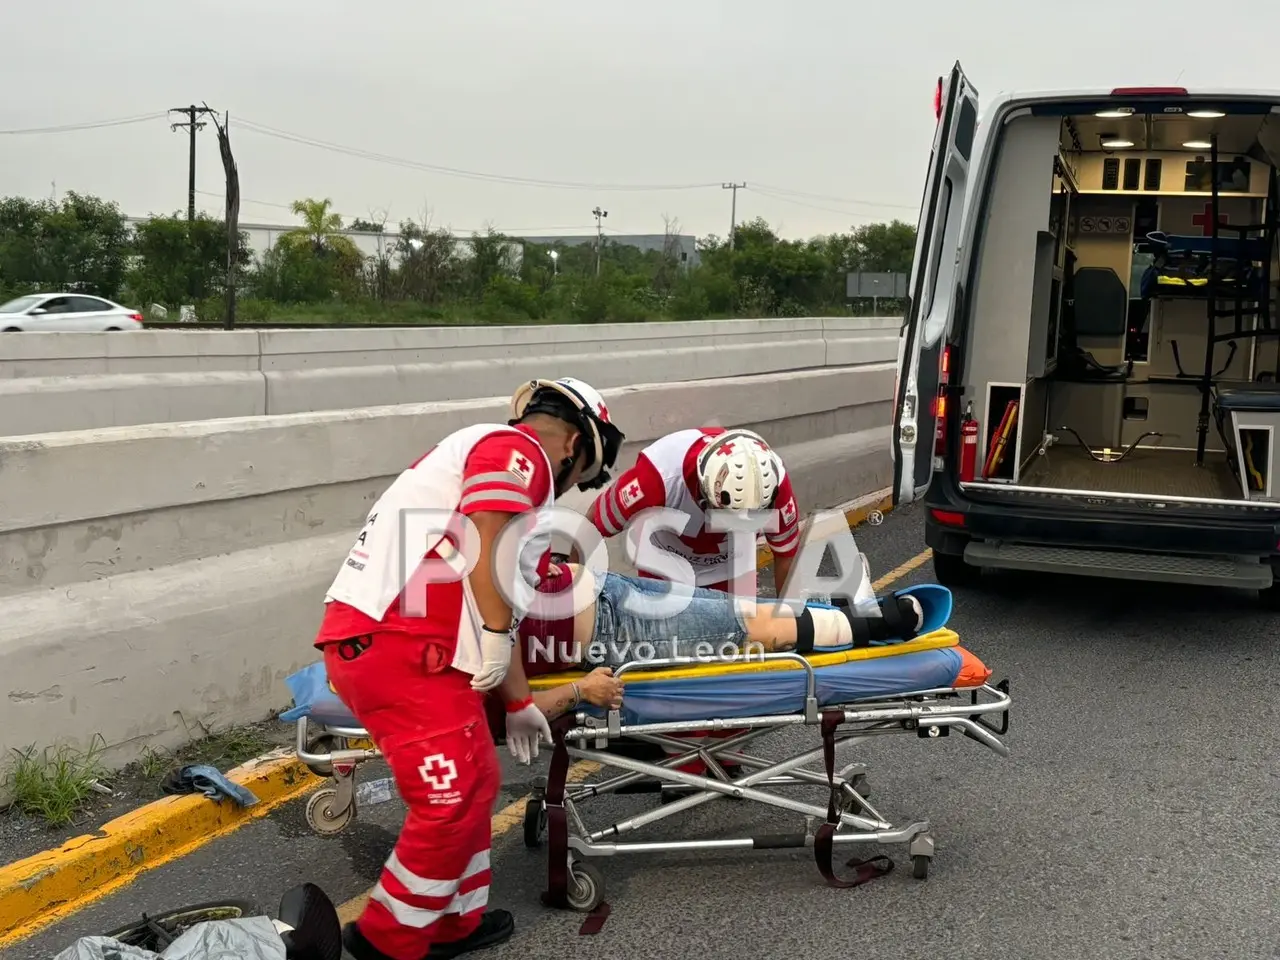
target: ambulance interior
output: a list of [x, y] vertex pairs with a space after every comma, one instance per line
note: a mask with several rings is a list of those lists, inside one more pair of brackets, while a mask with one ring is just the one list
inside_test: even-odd
[[1116, 108], [1071, 117], [1024, 114], [1009, 121], [1000, 140], [976, 244], [977, 265], [968, 315], [961, 413], [978, 421], [977, 455], [969, 488], [1084, 492], [1105, 495], [1280, 504], [1280, 329], [1276, 225], [1280, 195], [1280, 112], [1235, 113], [1228, 104], [1152, 116], [1118, 103]]

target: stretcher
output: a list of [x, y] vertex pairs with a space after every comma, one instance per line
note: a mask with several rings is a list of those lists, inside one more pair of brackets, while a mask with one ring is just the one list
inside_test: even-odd
[[[547, 846], [548, 881], [544, 903], [590, 913], [604, 901], [604, 878], [589, 859], [639, 853], [812, 847], [819, 871], [830, 886], [849, 887], [869, 879], [867, 860], [853, 880], [836, 876], [832, 851], [853, 844], [907, 845], [916, 879], [927, 878], [935, 842], [927, 819], [894, 826], [870, 803], [864, 763], [835, 764], [838, 748], [875, 736], [906, 734], [928, 740], [946, 738], [953, 729], [1005, 757], [1010, 697], [1008, 680], [992, 686], [990, 669], [961, 645], [955, 631], [936, 625], [950, 615], [950, 593], [942, 587], [912, 588], [926, 609], [926, 633], [910, 641], [817, 654], [778, 653], [725, 662], [657, 660], [627, 664], [616, 672], [625, 689], [623, 707], [608, 712], [588, 705], [551, 723], [554, 740], [549, 772], [528, 801], [523, 829], [527, 847]], [[309, 824], [320, 833], [342, 832], [356, 814], [355, 768], [381, 754], [323, 680], [323, 664], [314, 664], [289, 679], [297, 706], [280, 718], [297, 723], [296, 754], [316, 774], [333, 778], [333, 785], [313, 795], [306, 811]], [[629, 842], [620, 839], [658, 822], [724, 797], [750, 801], [805, 817], [805, 828], [788, 834], [705, 840]], [[588, 827], [581, 812], [588, 801], [612, 795], [659, 793], [658, 807], [596, 830]], [[747, 749], [752, 742], [783, 728], [811, 729], [818, 733], [819, 745], [782, 760], [766, 759]], [[590, 783], [570, 783], [572, 760], [588, 761], [619, 773]], [[584, 676], [581, 670], [531, 679], [533, 689], [548, 689]], [[783, 794], [790, 787], [817, 787], [826, 793], [825, 807]], [[690, 742], [679, 734], [737, 730], [729, 736]], [[701, 759], [702, 774], [675, 769]]]

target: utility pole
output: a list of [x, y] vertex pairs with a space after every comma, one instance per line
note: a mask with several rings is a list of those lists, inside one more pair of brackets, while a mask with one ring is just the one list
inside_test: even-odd
[[736, 230], [736, 194], [739, 189], [745, 189], [747, 186], [746, 181], [740, 184], [736, 183], [722, 183], [722, 189], [732, 190], [731, 220], [730, 237], [730, 248], [734, 250], [734, 241]]
[[608, 212], [603, 210], [597, 205], [592, 212], [597, 221], [596, 267], [596, 276], [599, 277], [601, 268], [601, 254], [603, 234], [602, 219], [608, 217]]
[[196, 132], [207, 125], [197, 121], [197, 116], [210, 115], [216, 115], [214, 111], [206, 106], [198, 107], [194, 104], [187, 107], [177, 108], [171, 108], [170, 113], [180, 113], [187, 116], [187, 122], [171, 124], [171, 130], [188, 129], [189, 133], [189, 176], [188, 199], [188, 222], [193, 222], [195, 218], [196, 168]]

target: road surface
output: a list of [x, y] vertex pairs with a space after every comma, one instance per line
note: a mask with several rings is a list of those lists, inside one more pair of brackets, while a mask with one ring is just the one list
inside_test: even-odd
[[[1249, 595], [1224, 591], [1007, 575], [958, 593], [951, 625], [969, 648], [1012, 684], [1011, 757], [1005, 759], [960, 736], [938, 741], [889, 736], [865, 748], [873, 800], [891, 820], [931, 819], [938, 846], [928, 881], [913, 881], [904, 848], [885, 849], [898, 863], [892, 874], [851, 891], [825, 888], [808, 851], [599, 860], [613, 914], [596, 936], [578, 936], [582, 915], [547, 911], [537, 901], [545, 876], [541, 853], [524, 849], [518, 829], [496, 840], [493, 903], [514, 910], [519, 927], [513, 942], [482, 954], [495, 960], [560, 960], [606, 956], [764, 957], [1001, 960], [1277, 958], [1280, 953], [1280, 616], [1258, 610]], [[339, 904], [368, 890], [391, 846], [403, 812], [396, 801], [366, 809], [347, 834], [324, 840], [305, 828], [299, 802], [139, 879], [135, 883], [5, 952], [6, 960], [44, 960], [74, 940], [169, 906], [224, 897], [251, 897], [272, 910], [285, 888], [305, 880], [320, 883]], [[910, 508], [856, 534], [878, 577], [918, 555], [924, 546], [920, 510]], [[690, 815], [688, 828], [722, 836], [795, 828], [794, 818], [736, 802], [715, 801]], [[603, 799], [585, 810], [596, 824], [652, 804], [652, 797]], [[776, 755], [818, 743], [812, 730], [773, 734]], [[518, 796], [535, 770], [510, 766], [502, 804]], [[894, 585], [928, 581], [932, 570], [926, 561]], [[658, 839], [680, 838], [669, 820]]]

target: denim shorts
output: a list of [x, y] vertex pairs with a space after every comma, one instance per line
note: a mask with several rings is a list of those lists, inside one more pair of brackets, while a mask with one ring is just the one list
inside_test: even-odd
[[667, 582], [650, 578], [627, 577], [611, 573], [605, 576], [603, 587], [596, 599], [596, 617], [592, 644], [580, 651], [587, 667], [608, 666], [616, 669], [626, 662], [694, 658], [706, 660], [739, 656], [746, 637], [745, 626], [736, 608], [735, 598], [721, 591], [693, 587], [692, 598], [663, 596], [671, 587]]

